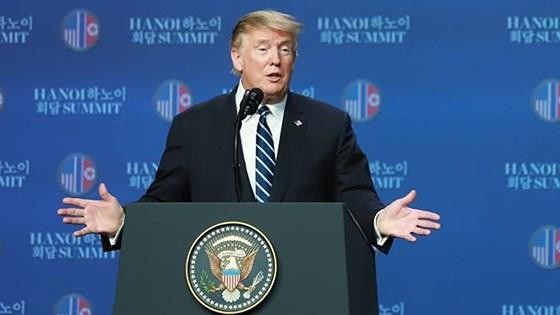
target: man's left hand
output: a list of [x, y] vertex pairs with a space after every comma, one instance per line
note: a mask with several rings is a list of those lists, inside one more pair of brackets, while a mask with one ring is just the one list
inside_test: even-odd
[[382, 236], [389, 236], [401, 238], [413, 242], [417, 241], [415, 235], [430, 235], [432, 230], [440, 229], [439, 221], [440, 217], [437, 213], [408, 207], [414, 200], [417, 192], [413, 190], [404, 197], [396, 200], [382, 210], [377, 219], [377, 227]]

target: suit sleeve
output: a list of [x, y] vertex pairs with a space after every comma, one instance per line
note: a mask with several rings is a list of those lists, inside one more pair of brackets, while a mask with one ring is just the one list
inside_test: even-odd
[[[177, 115], [172, 123], [167, 138], [165, 150], [161, 158], [155, 179], [146, 192], [137, 202], [175, 202], [190, 201], [186, 168], [185, 166], [187, 145], [182, 128], [181, 121], [183, 115]], [[121, 248], [121, 242], [123, 233], [121, 232], [118, 236], [116, 244], [112, 247], [107, 236], [101, 236], [102, 245], [104, 251], [117, 250]], [[123, 231], [127, 228], [124, 226]]]
[[381, 252], [388, 253], [394, 239], [390, 238], [381, 246], [377, 245], [373, 222], [376, 213], [385, 207], [376, 192], [372, 182], [367, 158], [358, 146], [356, 138], [351, 125], [351, 120], [347, 113], [344, 117], [344, 128], [340, 135], [337, 148], [336, 161], [336, 181], [335, 200], [339, 202], [344, 202], [360, 226], [370, 243], [378, 248]]
[[188, 185], [186, 165], [186, 158], [188, 146], [186, 136], [188, 134], [183, 131], [184, 115], [177, 115], [173, 121], [168, 135], [164, 152], [161, 158], [155, 179], [146, 192], [139, 200], [139, 202], [183, 202], [190, 201], [190, 197]]

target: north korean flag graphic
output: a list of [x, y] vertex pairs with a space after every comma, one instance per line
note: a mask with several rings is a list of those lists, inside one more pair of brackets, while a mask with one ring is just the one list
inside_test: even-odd
[[81, 51], [89, 49], [95, 45], [99, 37], [99, 24], [96, 17], [91, 12], [84, 10], [76, 10], [71, 13], [65, 18], [63, 28], [64, 41], [65, 41], [67, 45], [76, 50]]
[[552, 269], [560, 267], [560, 229], [551, 226], [547, 226], [538, 230], [532, 237], [530, 247], [531, 255], [536, 264], [546, 269]]
[[156, 108], [161, 117], [168, 121], [171, 121], [175, 115], [182, 112], [191, 107], [192, 103], [191, 93], [187, 85], [180, 81], [176, 80], [169, 80], [160, 85], [156, 93], [156, 98], [155, 102]]
[[534, 102], [533, 106], [538, 115], [543, 119], [547, 121], [553, 122], [560, 121], [560, 82], [556, 80], [548, 80], [543, 82], [535, 89], [534, 98]]
[[554, 248], [553, 250], [555, 254], [554, 255], [554, 263], [556, 266], [560, 266], [560, 229], [556, 229], [556, 231], [554, 231]]
[[91, 307], [90, 303], [83, 297], [77, 294], [70, 294], [61, 298], [57, 305], [56, 310], [56, 315], [92, 315]]
[[72, 195], [81, 195], [87, 193], [94, 186], [96, 178], [96, 171], [94, 163], [90, 158], [82, 154], [74, 154], [67, 157], [62, 163], [60, 174], [60, 183], [66, 192]]
[[344, 109], [354, 121], [362, 122], [371, 119], [378, 113], [380, 106], [380, 94], [378, 88], [370, 82], [366, 80], [356, 80], [347, 86], [343, 93], [343, 105]]

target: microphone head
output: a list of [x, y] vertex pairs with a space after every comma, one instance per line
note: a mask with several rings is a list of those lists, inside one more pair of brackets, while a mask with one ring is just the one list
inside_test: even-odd
[[262, 90], [258, 88], [254, 88], [250, 90], [249, 91], [247, 95], [246, 112], [247, 115], [251, 115], [255, 113], [256, 112], [258, 107], [262, 101], [264, 97], [264, 94]]

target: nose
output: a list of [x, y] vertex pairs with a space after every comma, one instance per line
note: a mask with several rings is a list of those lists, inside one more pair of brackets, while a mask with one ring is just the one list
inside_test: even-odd
[[270, 50], [270, 56], [269, 60], [271, 65], [279, 65], [280, 63], [281, 58], [280, 53], [280, 49], [276, 48]]

